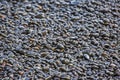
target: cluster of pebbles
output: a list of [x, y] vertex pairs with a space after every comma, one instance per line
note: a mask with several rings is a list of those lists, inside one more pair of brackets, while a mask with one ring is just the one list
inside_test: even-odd
[[0, 80], [120, 80], [120, 0], [0, 0]]

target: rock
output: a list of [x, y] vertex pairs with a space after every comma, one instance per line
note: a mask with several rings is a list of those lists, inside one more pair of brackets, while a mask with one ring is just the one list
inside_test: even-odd
[[91, 12], [94, 12], [95, 11], [94, 8], [88, 7], [87, 10]]
[[106, 73], [109, 75], [114, 75], [114, 73], [107, 70], [106, 69]]
[[115, 68], [116, 66], [116, 65], [112, 63], [111, 65], [110, 63], [110, 67]]
[[1, 14], [0, 13], [0, 17], [1, 19], [5, 19], [7, 17], [5, 15]]
[[87, 75], [90, 76], [93, 74], [92, 71], [88, 70], [90, 71], [87, 71]]
[[46, 72], [50, 71], [49, 70], [49, 66], [45, 66], [47, 67], [43, 67], [42, 70]]
[[49, 80], [53, 78], [52, 76], [47, 76], [49, 77], [45, 78], [45, 80]]
[[61, 77], [61, 79], [68, 80], [72, 79], [71, 78], [69, 75], [63, 74], [59, 77]]
[[43, 12], [42, 14], [38, 14], [34, 17], [36, 18], [41, 19], [45, 17], [45, 14]]
[[30, 4], [26, 4], [25, 6], [25, 10], [29, 12], [30, 10], [31, 12], [32, 6], [31, 4]]
[[110, 45], [109, 44], [104, 44], [104, 48], [108, 48], [106, 49], [110, 48]]
[[65, 59], [61, 62], [64, 64], [69, 64], [70, 63], [69, 59]]
[[90, 58], [88, 54], [83, 54], [85, 59], [89, 60]]
[[42, 52], [41, 55], [41, 57], [45, 57], [50, 54], [47, 52]]
[[115, 75], [120, 76], [120, 69], [118, 69], [115, 71]]
[[59, 70], [63, 72], [66, 72], [67, 71], [65, 67], [60, 67]]
[[57, 47], [59, 49], [64, 49], [64, 45], [60, 44], [58, 44]]

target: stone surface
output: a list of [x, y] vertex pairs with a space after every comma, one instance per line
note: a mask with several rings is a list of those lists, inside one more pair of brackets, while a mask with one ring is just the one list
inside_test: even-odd
[[118, 0], [0, 0], [0, 80], [120, 80], [120, 26], [120, 1]]

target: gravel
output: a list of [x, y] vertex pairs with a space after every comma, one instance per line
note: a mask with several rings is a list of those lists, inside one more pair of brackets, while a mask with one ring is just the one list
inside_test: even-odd
[[0, 80], [120, 80], [120, 26], [120, 0], [0, 0]]

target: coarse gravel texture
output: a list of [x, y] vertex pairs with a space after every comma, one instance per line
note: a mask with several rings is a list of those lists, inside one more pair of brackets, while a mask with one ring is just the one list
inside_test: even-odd
[[0, 0], [0, 80], [120, 80], [120, 0]]

